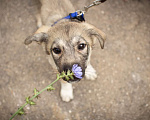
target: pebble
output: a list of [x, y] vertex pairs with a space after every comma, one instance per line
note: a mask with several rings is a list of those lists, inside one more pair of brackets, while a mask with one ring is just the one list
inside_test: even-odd
[[3, 103], [5, 103], [6, 102], [3, 98]]
[[69, 113], [72, 113], [71, 109], [70, 111], [69, 109]]
[[97, 110], [93, 109], [93, 113], [97, 112], [95, 111]]
[[102, 60], [102, 62], [105, 62], [105, 60]]
[[148, 104], [144, 105], [147, 107], [150, 105]]
[[90, 90], [87, 92], [91, 93], [93, 91]]
[[140, 57], [137, 57], [137, 60], [140, 60]]
[[100, 12], [103, 14], [106, 12], [102, 11]]
[[25, 108], [29, 110], [31, 108], [28, 106]]
[[45, 84], [45, 81], [43, 79], [42, 84]]

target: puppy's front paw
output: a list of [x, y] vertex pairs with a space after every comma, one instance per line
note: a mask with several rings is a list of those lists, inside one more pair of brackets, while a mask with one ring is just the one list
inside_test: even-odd
[[96, 70], [89, 64], [86, 69], [85, 71], [85, 75], [86, 79], [93, 80], [95, 80], [97, 77]]
[[61, 93], [62, 100], [66, 102], [69, 102], [72, 98], [73, 100], [73, 91], [69, 91], [65, 90], [62, 89], [60, 95]]
[[72, 84], [68, 83], [64, 81], [62, 81], [61, 84], [61, 89], [60, 94], [62, 98], [63, 101], [68, 102], [72, 99], [73, 99], [73, 91]]

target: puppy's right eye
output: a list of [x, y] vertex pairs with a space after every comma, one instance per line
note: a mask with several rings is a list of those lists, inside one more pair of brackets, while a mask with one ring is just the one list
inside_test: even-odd
[[86, 46], [86, 44], [82, 43], [78, 45], [78, 49], [81, 50], [83, 50]]
[[52, 49], [55, 54], [60, 54], [61, 53], [61, 49], [59, 48], [54, 48]]

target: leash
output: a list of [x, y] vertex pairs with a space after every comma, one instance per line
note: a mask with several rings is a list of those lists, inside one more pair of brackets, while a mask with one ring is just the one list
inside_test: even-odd
[[88, 10], [90, 8], [94, 6], [96, 6], [106, 1], [107, 0], [96, 0], [94, 1], [93, 2], [93, 3], [89, 5], [84, 7], [84, 10], [77, 10], [76, 12], [72, 13], [71, 13], [67, 16], [60, 19], [53, 23], [51, 26], [52, 27], [60, 21], [64, 19], [68, 19], [72, 21], [75, 20], [77, 20], [81, 22], [85, 21], [84, 16], [84, 15]]

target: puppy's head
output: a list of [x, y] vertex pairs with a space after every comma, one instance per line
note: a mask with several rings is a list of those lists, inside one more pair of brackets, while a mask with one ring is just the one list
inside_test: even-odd
[[[84, 76], [85, 72], [85, 70], [89, 61], [90, 61], [91, 49], [94, 44], [96, 39], [99, 41], [101, 48], [104, 48], [104, 44], [106, 37], [106, 35], [101, 31], [93, 26], [88, 24], [88, 23], [65, 22], [66, 23], [61, 23], [57, 25], [57, 24], [53, 27], [49, 27], [39, 28], [39, 30], [33, 35], [29, 37], [25, 40], [25, 44], [29, 44], [33, 41], [35, 41], [39, 43], [45, 43], [45, 48], [48, 55], [52, 55], [55, 63], [59, 72], [70, 70], [71, 70], [73, 65], [76, 64], [78, 64], [82, 69], [82, 73], [83, 71], [82, 77]], [[80, 80], [75, 77], [74, 76], [74, 80], [71, 81], [75, 81]]]

